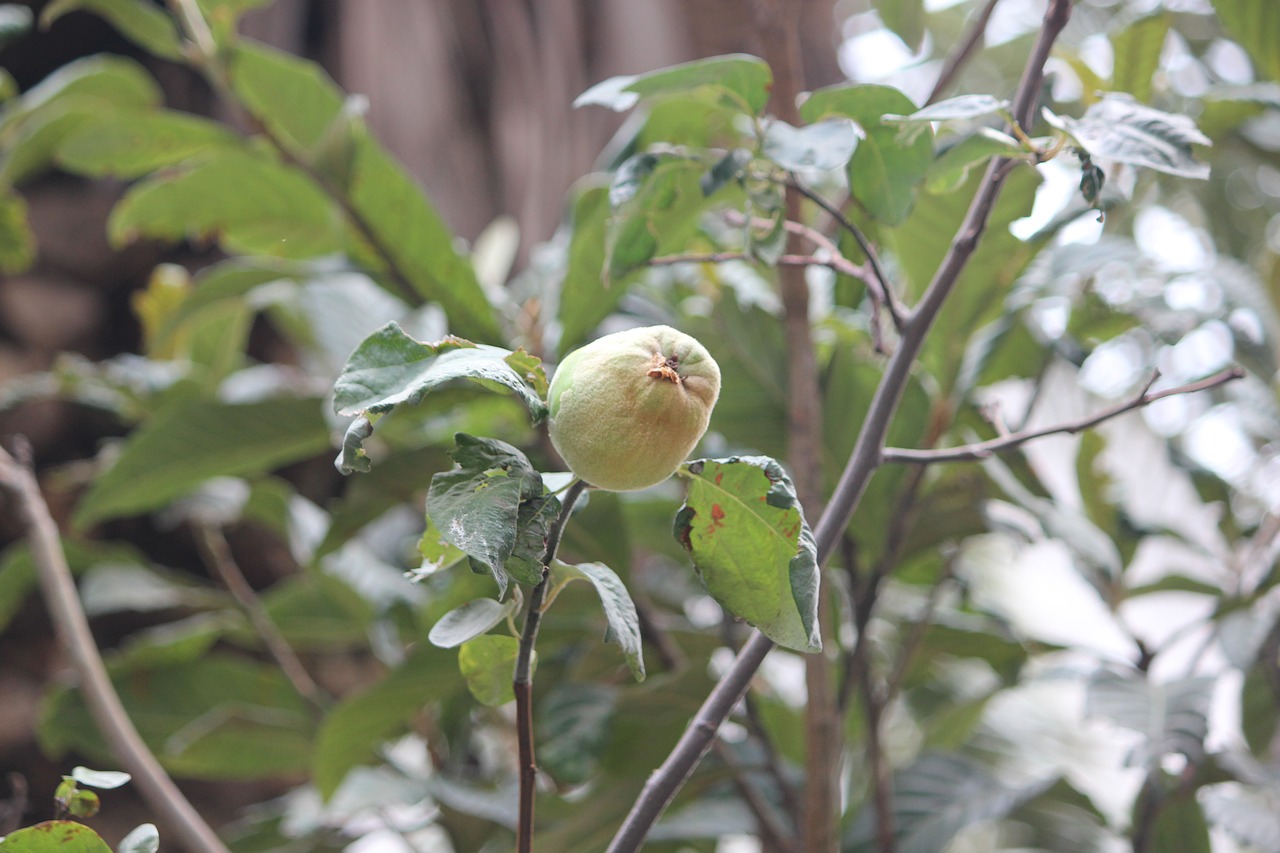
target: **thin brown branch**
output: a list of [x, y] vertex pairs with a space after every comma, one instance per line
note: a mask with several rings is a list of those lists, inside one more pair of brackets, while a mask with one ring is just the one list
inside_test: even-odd
[[1104, 409], [1084, 418], [1040, 428], [1018, 431], [980, 442], [953, 448], [924, 449], [884, 448], [881, 457], [884, 462], [916, 464], [980, 460], [1048, 435], [1080, 432], [1123, 414], [1146, 406], [1158, 400], [1177, 395], [1193, 393], [1217, 387], [1242, 378], [1245, 374], [1239, 367], [1231, 367], [1199, 381], [1155, 392], [1149, 391], [1150, 387], [1131, 399]]
[[[67, 649], [80, 680], [80, 687], [91, 715], [118, 761], [133, 777], [144, 799], [180, 842], [196, 853], [229, 853], [228, 849], [185, 797], [147, 747], [123, 707], [94, 640], [62, 548], [59, 531], [43, 497], [33, 470], [0, 447], [0, 484], [12, 493], [26, 526], [30, 547], [45, 601], [61, 642]], [[19, 450], [19, 456], [28, 456], [29, 450]]]
[[933, 104], [939, 100], [983, 42], [985, 31], [998, 0], [987, 0], [970, 26], [964, 38], [956, 44], [948, 55], [938, 79], [924, 105]]
[[[825, 564], [850, 522], [872, 474], [879, 467], [889, 425], [897, 409], [911, 369], [930, 328], [972, 254], [988, 220], [1009, 167], [997, 160], [987, 171], [961, 227], [920, 304], [905, 323], [900, 347], [891, 355], [855, 445], [836, 490], [816, 526], [815, 535], [819, 564]], [[746, 690], [750, 681], [773, 644], [758, 630], [746, 642], [732, 666], [713, 689], [662, 766], [650, 776], [635, 804], [608, 848], [608, 853], [635, 853], [651, 827], [705, 753], [717, 729]], [[1030, 115], [1039, 95], [1045, 61], [1071, 13], [1071, 0], [1050, 0], [1045, 18], [1015, 95], [1015, 116]]]
[[279, 666], [298, 694], [320, 709], [326, 708], [332, 700], [312, 678], [293, 649], [274, 622], [254, 590], [242, 573], [232, 554], [229, 544], [221, 528], [213, 524], [198, 522], [193, 527], [197, 546], [206, 565], [229, 590], [269, 653]]
[[532, 660], [543, 611], [550, 566], [555, 558], [565, 526], [578, 499], [588, 486], [585, 482], [577, 478], [564, 494], [560, 513], [549, 531], [544, 555], [542, 580], [534, 587], [530, 596], [519, 644], [518, 654], [513, 677], [513, 690], [516, 702], [516, 722], [519, 769], [519, 798], [517, 840], [517, 853], [531, 853], [532, 848], [537, 770], [534, 748], [532, 701]]

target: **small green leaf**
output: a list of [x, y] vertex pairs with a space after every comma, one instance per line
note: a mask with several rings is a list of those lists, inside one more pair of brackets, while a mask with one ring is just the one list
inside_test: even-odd
[[[515, 664], [519, 649], [519, 641], [513, 637], [498, 635], [483, 635], [461, 645], [458, 656], [459, 668], [473, 697], [482, 704], [489, 707], [497, 707], [514, 700], [513, 680]], [[536, 667], [536, 653], [532, 663]]]
[[99, 813], [101, 805], [99, 796], [92, 791], [76, 790], [69, 795], [63, 802], [64, 807], [71, 816], [82, 819], [92, 817]]
[[1011, 136], [989, 128], [984, 128], [951, 146], [937, 157], [928, 169], [924, 187], [927, 192], [938, 196], [958, 191], [968, 179], [972, 168], [985, 165], [991, 158], [1003, 156], [1016, 156], [1023, 151], [1021, 144]]
[[861, 126], [865, 134], [849, 162], [847, 171], [852, 195], [877, 219], [888, 225], [896, 225], [904, 222], [915, 204], [915, 190], [932, 162], [933, 133], [927, 126], [908, 140], [900, 139], [896, 118], [916, 112], [915, 104], [902, 92], [892, 87], [876, 85], [843, 85], [817, 90], [801, 106], [801, 115], [810, 124], [826, 118], [843, 116], [852, 119]]
[[85, 10], [101, 16], [126, 38], [159, 58], [177, 61], [183, 59], [180, 36], [172, 18], [157, 6], [145, 0], [54, 0], [42, 10], [40, 18], [40, 26], [46, 30], [58, 19], [70, 11]]
[[26, 828], [17, 830], [0, 839], [0, 853], [112, 853], [111, 849], [97, 833], [85, 825], [74, 821], [56, 820], [42, 822]]
[[299, 172], [249, 152], [228, 150], [209, 160], [176, 173], [162, 172], [132, 187], [111, 214], [108, 224], [111, 240], [117, 247], [143, 237], [172, 241], [214, 239], [228, 252], [294, 258], [315, 257], [341, 248], [340, 218], [336, 207], [319, 187]]
[[34, 261], [36, 254], [36, 242], [27, 220], [27, 208], [24, 199], [10, 189], [0, 189], [0, 274], [13, 275], [28, 269]]
[[883, 120], [897, 122], [932, 122], [965, 121], [999, 113], [1009, 108], [1010, 101], [981, 93], [957, 96], [931, 104], [907, 115], [885, 115]]
[[486, 598], [476, 599], [450, 611], [440, 618], [428, 633], [428, 640], [439, 648], [454, 648], [469, 640], [484, 634], [507, 618], [514, 612], [517, 602], [514, 597], [504, 602]]
[[349, 358], [334, 387], [334, 408], [338, 414], [382, 413], [401, 405], [415, 405], [428, 393], [450, 383], [466, 380], [491, 388], [496, 385], [513, 391], [527, 405], [536, 422], [546, 416], [546, 405], [537, 389], [525, 379], [531, 371], [538, 385], [546, 384], [545, 376], [528, 355], [517, 359], [518, 370], [508, 359], [514, 354], [507, 350], [451, 337], [433, 344], [416, 341], [393, 322], [385, 325], [366, 338]]
[[557, 561], [552, 570], [553, 578], [558, 582], [562, 580], [582, 579], [591, 583], [599, 596], [605, 613], [608, 625], [604, 641], [619, 643], [633, 675], [637, 681], [643, 681], [645, 677], [642, 642], [638, 616], [634, 603], [626, 587], [616, 573], [601, 563], [586, 563], [573, 565]]
[[426, 526], [418, 544], [418, 550], [423, 560], [422, 566], [410, 572], [410, 578], [416, 581], [422, 580], [436, 573], [459, 563], [468, 558], [462, 550], [444, 541], [442, 535], [428, 516], [425, 520]]
[[329, 445], [329, 434], [317, 399], [270, 399], [255, 403], [227, 404], [214, 401], [181, 401], [160, 410], [129, 436], [117, 461], [95, 482], [76, 509], [75, 524], [85, 526], [104, 520], [157, 508], [215, 476], [241, 476], [258, 473], [323, 452]]
[[1260, 76], [1280, 83], [1280, 17], [1275, 14], [1275, 7], [1272, 0], [1212, 0], [1213, 5], [1222, 26], [1250, 55]]
[[1146, 107], [1126, 95], [1108, 95], [1091, 106], [1080, 119], [1056, 115], [1045, 109], [1044, 114], [1047, 121], [1069, 135], [1082, 148], [1095, 158], [1126, 163], [1188, 178], [1206, 179], [1209, 175], [1209, 166], [1194, 159], [1192, 145], [1211, 145], [1209, 138], [1200, 132], [1190, 118]]
[[117, 848], [117, 853], [156, 853], [159, 849], [159, 834], [157, 828], [154, 824], [144, 823], [131, 830], [121, 841]]
[[120, 787], [129, 782], [132, 777], [129, 773], [118, 771], [102, 771], [94, 770], [81, 766], [73, 768], [71, 776], [77, 783], [100, 789], [114, 789]]
[[872, 4], [886, 27], [892, 32], [897, 35], [912, 53], [919, 53], [925, 32], [925, 0], [873, 0]]
[[1134, 21], [1111, 37], [1114, 60], [1111, 82], [1112, 90], [1130, 93], [1139, 101], [1147, 103], [1152, 99], [1152, 79], [1159, 67], [1160, 59], [1170, 27], [1170, 18], [1164, 14], [1156, 14]]
[[611, 287], [623, 289], [615, 283], [645, 266], [649, 260], [662, 252], [679, 250], [697, 225], [698, 217], [705, 211], [728, 200], [728, 186], [719, 194], [709, 197], [702, 192], [702, 179], [707, 167], [695, 161], [681, 159], [662, 162], [645, 176], [642, 185], [615, 211], [608, 224], [605, 240], [605, 271]]
[[629, 110], [642, 98], [682, 93], [705, 88], [715, 91], [726, 101], [736, 104], [749, 114], [759, 114], [766, 104], [772, 83], [772, 75], [768, 65], [756, 57], [745, 55], [727, 55], [698, 60], [662, 69], [642, 75], [610, 78], [592, 87], [574, 101], [574, 107], [596, 104], [618, 111]]
[[62, 142], [55, 155], [57, 162], [67, 170], [95, 177], [136, 178], [166, 166], [175, 166], [194, 156], [208, 157], [218, 148], [231, 148], [241, 145], [241, 139], [225, 127], [210, 120], [173, 111], [118, 113], [93, 118], [77, 126]]
[[492, 575], [499, 586], [499, 597], [504, 598], [511, 576], [524, 583], [537, 583], [542, 579], [539, 544], [544, 548], [549, 504], [554, 504], [558, 512], [558, 500], [546, 495], [542, 479], [519, 450], [502, 441], [474, 437], [459, 433], [456, 438], [457, 446], [453, 454], [457, 466], [451, 471], [433, 476], [426, 503], [427, 513], [444, 541], [461, 549], [472, 561], [473, 568]]
[[815, 545], [789, 477], [777, 462], [768, 457], [736, 457], [722, 460], [700, 460], [684, 465], [683, 472], [690, 477], [689, 493], [675, 520], [675, 536], [692, 555], [694, 566], [709, 591], [730, 613], [747, 621], [780, 645], [801, 651], [821, 650], [817, 619], [817, 595], [819, 576]]
[[794, 171], [807, 169], [832, 170], [842, 168], [853, 155], [858, 144], [858, 138], [853, 124], [848, 120], [832, 119], [797, 128], [776, 119], [768, 125], [763, 142], [763, 153], [784, 169]]

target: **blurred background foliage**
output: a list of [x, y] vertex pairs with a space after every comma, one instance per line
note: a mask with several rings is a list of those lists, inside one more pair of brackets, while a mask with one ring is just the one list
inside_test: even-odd
[[[942, 94], [1010, 95], [1043, 12], [1042, 1], [803, 3], [805, 86], [874, 85], [805, 108], [815, 123], [822, 103], [859, 127], [847, 173], [839, 135], [805, 145], [755, 119], [757, 80], [736, 93], [701, 84], [648, 99], [624, 120], [573, 99], [601, 79], [713, 54], [764, 51], [752, 17], [732, 3], [456, 3], [62, 1], [0, 7], [0, 434], [28, 434], [88, 612], [126, 705], [150, 745], [237, 850], [508, 850], [516, 751], [508, 709], [479, 706], [459, 672], [457, 652], [426, 641], [442, 614], [495, 590], [491, 579], [457, 569], [421, 573], [424, 492], [461, 430], [523, 447], [541, 471], [558, 470], [549, 446], [517, 400], [456, 387], [386, 416], [368, 445], [373, 471], [342, 479], [331, 464], [346, 422], [332, 414], [332, 382], [359, 341], [391, 319], [424, 341], [451, 333], [556, 359], [598, 333], [638, 323], [670, 323], [699, 337], [722, 364], [726, 388], [704, 445], [707, 455], [787, 454], [785, 341], [775, 271], [780, 229], [747, 230], [725, 210], [778, 222], [782, 190], [758, 172], [786, 164], [866, 231], [903, 299], [918, 297], [953, 237], [987, 158], [1010, 151], [991, 113], [926, 128], [911, 140], [880, 116], [923, 106], [955, 45], [986, 14], [985, 42]], [[1070, 152], [1011, 175], [981, 246], [930, 337], [889, 437], [895, 447], [946, 446], [1077, 418], [1114, 402], [1242, 364], [1247, 378], [1211, 393], [1168, 398], [1086, 434], [1053, 436], [986, 462], [881, 469], [829, 569], [837, 626], [828, 645], [844, 727], [841, 849], [881, 850], [872, 809], [877, 768], [891, 773], [897, 850], [1271, 850], [1280, 848], [1280, 592], [1280, 413], [1275, 392], [1280, 236], [1280, 27], [1265, 0], [1081, 0], [1047, 67], [1045, 106], [1078, 120], [1108, 92], [1193, 120], [1213, 144], [1194, 146], [1210, 173], [1201, 181], [1099, 159], [1106, 178], [1095, 200], [1081, 195], [1082, 160]], [[542, 790], [537, 845], [546, 850], [601, 850], [746, 633], [702, 590], [670, 528], [680, 489], [673, 483], [634, 495], [595, 494], [567, 530], [565, 555], [617, 570], [640, 608], [649, 680], [634, 684], [591, 588], [568, 586], [543, 624], [535, 689]], [[740, 793], [745, 779], [788, 826], [804, 774], [804, 676], [801, 656], [778, 649], [646, 850], [775, 850]], [[0, 765], [47, 789], [74, 761], [112, 765], [35, 597], [35, 572], [14, 517], [0, 518]], [[857, 278], [809, 268], [829, 487], [844, 463], [881, 372], [869, 299]], [[293, 679], [268, 654], [254, 614], [259, 606], [306, 667]], [[814, 207], [805, 219], [859, 263], [860, 248]], [[654, 256], [743, 252], [742, 261], [650, 264]], [[224, 580], [242, 572], [256, 593], [237, 599]], [[797, 158], [830, 156], [834, 168], [800, 168]]]

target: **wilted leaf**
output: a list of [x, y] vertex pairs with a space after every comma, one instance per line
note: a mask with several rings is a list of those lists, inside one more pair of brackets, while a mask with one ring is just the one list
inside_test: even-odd
[[723, 460], [701, 460], [686, 464], [681, 471], [689, 478], [688, 497], [676, 517], [675, 534], [691, 555], [695, 566], [709, 592], [732, 614], [749, 622], [778, 644], [801, 651], [821, 650], [817, 621], [818, 570], [815, 545], [789, 477], [776, 461], [767, 457], [736, 457]]
[[1045, 109], [1044, 114], [1047, 121], [1072, 137], [1078, 145], [1095, 158], [1126, 163], [1184, 177], [1202, 179], [1209, 177], [1209, 166], [1195, 160], [1192, 148], [1193, 144], [1210, 145], [1210, 140], [1200, 132], [1190, 118], [1146, 107], [1126, 95], [1109, 95], [1091, 106], [1080, 119], [1056, 115]]
[[[510, 577], [524, 583], [535, 584], [542, 580], [541, 563], [549, 518], [558, 511], [559, 501], [546, 494], [542, 479], [519, 450], [504, 442], [458, 434], [454, 458], [458, 464], [454, 469], [434, 476], [427, 496], [427, 515], [440, 531], [442, 540], [459, 548], [471, 558], [473, 567], [492, 575], [499, 586], [499, 598], [505, 597]], [[548, 514], [544, 508], [552, 505], [556, 510]]]
[[621, 646], [633, 675], [637, 681], [644, 681], [645, 675], [641, 635], [638, 616], [634, 603], [626, 587], [616, 573], [602, 563], [587, 563], [572, 565], [557, 561], [552, 568], [552, 576], [556, 583], [577, 578], [585, 580], [592, 584], [600, 598], [607, 619], [606, 642], [615, 642]]

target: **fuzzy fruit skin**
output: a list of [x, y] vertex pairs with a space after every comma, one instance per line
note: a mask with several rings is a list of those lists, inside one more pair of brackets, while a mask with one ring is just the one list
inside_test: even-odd
[[607, 335], [570, 353], [558, 366], [549, 389], [549, 431], [552, 442], [573, 473], [594, 487], [610, 491], [640, 490], [665, 480], [684, 462], [704, 433], [720, 390], [720, 369], [699, 341], [669, 326], [651, 326]]

